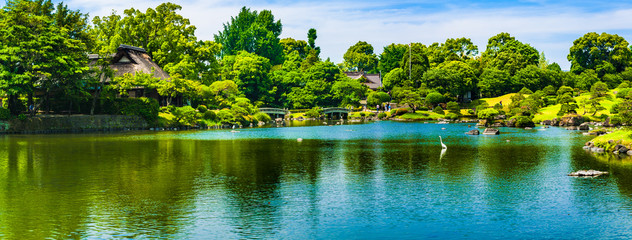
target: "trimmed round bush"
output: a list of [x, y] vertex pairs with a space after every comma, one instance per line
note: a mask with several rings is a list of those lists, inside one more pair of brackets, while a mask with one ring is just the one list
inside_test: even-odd
[[459, 115], [454, 113], [448, 113], [447, 115], [446, 113], [446, 118], [449, 119], [458, 119]]
[[198, 112], [203, 113], [207, 112], [208, 109], [207, 108], [205, 105], [199, 105], [197, 108]]
[[217, 114], [213, 111], [206, 111], [205, 113], [204, 111], [203, 117], [204, 119], [213, 121], [217, 120]]
[[444, 115], [445, 113], [442, 107], [438, 106], [434, 108], [433, 111], [435, 113], [439, 114]]
[[386, 113], [382, 112], [378, 114], [378, 118], [381, 119], [383, 119], [387, 117], [388, 115]]
[[535, 125], [533, 121], [528, 117], [524, 116], [517, 116], [513, 118], [517, 119], [516, 120], [515, 126], [520, 128], [529, 127], [535, 127]]

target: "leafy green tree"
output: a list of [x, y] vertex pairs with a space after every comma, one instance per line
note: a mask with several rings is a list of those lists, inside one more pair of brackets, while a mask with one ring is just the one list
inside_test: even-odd
[[260, 12], [250, 10], [244, 6], [236, 17], [231, 17], [231, 20], [223, 25], [223, 30], [214, 36], [215, 42], [222, 44], [221, 56], [235, 55], [242, 51], [246, 51], [267, 58], [272, 65], [282, 64], [283, 60], [283, 47], [281, 46], [279, 37], [282, 31], [282, 25], [280, 20], [275, 21], [271, 10], [264, 10]]
[[509, 72], [501, 70], [494, 68], [486, 68], [480, 76], [479, 81], [477, 85], [483, 97], [493, 97], [500, 96], [507, 93], [511, 92], [512, 88], [512, 84], [510, 80]]
[[450, 62], [445, 62], [439, 65], [435, 68], [428, 71], [424, 74], [423, 81], [428, 87], [436, 90], [443, 94], [448, 93], [454, 96], [462, 97], [464, 95], [469, 91], [473, 91], [478, 81], [477, 77], [473, 69], [466, 63], [459, 61], [448, 61]]
[[33, 100], [34, 89], [41, 89], [47, 92], [43, 100], [47, 100], [48, 94], [53, 91], [62, 92], [62, 97], [69, 99], [71, 109], [73, 100], [78, 97], [82, 99], [87, 98], [84, 80], [88, 71], [86, 53], [91, 42], [87, 32], [87, 25], [86, 16], [78, 11], [72, 11], [61, 3], [55, 8], [51, 1], [41, 1], [9, 0], [0, 12], [0, 91], [8, 95], [8, 108], [14, 115], [25, 109], [18, 99], [21, 95], [28, 96], [28, 105], [35, 105], [36, 110], [42, 102], [35, 104]]
[[401, 88], [397, 87], [399, 88], [394, 89], [394, 97], [398, 102], [400, 104], [406, 104], [412, 109], [413, 113], [424, 104], [420, 94], [418, 92], [411, 88]]
[[440, 103], [444, 102], [444, 96], [439, 93], [435, 92], [432, 92], [427, 95], [425, 99], [426, 104], [430, 105], [432, 108]]
[[413, 82], [409, 81], [408, 76], [404, 71], [402, 68], [396, 68], [386, 74], [383, 78], [383, 88], [387, 91], [389, 91], [395, 87], [413, 87]]
[[477, 111], [477, 116], [479, 119], [483, 119], [486, 120], [485, 124], [486, 126], [490, 126], [493, 121], [495, 117], [499, 115], [499, 111], [495, 109], [491, 108], [487, 108], [479, 111]]
[[520, 69], [512, 78], [512, 84], [514, 90], [525, 88], [532, 90], [536, 90], [541, 89], [549, 82], [545, 70], [543, 70], [534, 65], [529, 65], [524, 68]]
[[309, 48], [316, 51], [315, 52], [316, 57], [318, 57], [320, 53], [320, 47], [316, 46], [315, 41], [317, 38], [317, 30], [313, 28], [310, 28], [308, 31], [308, 36], [307, 34], [308, 40]]
[[297, 52], [301, 59], [304, 59], [307, 55], [309, 51], [309, 48], [308, 43], [302, 40], [296, 40], [292, 38], [284, 38], [279, 41], [279, 44], [282, 46], [284, 55], [287, 56], [294, 52]]
[[599, 98], [606, 97], [608, 94], [608, 86], [606, 83], [599, 81], [592, 85], [592, 86], [590, 90], [591, 96], [591, 98]]
[[598, 75], [594, 70], [590, 69], [583, 71], [577, 78], [577, 82], [575, 84], [576, 87], [582, 90], [589, 90], [593, 84], [600, 80], [599, 79]]
[[407, 74], [409, 82], [413, 83], [413, 87], [420, 87], [424, 74], [430, 67], [430, 63], [428, 59], [428, 48], [424, 45], [420, 43], [412, 43], [407, 50], [402, 59], [400, 63], [405, 74]]
[[478, 54], [478, 47], [471, 42], [471, 39], [467, 38], [458, 38], [456, 39], [448, 38], [442, 47], [445, 49], [446, 54], [445, 61], [464, 61], [472, 58]]
[[335, 102], [339, 104], [338, 106], [349, 106], [347, 105], [360, 106], [360, 100], [365, 98], [368, 87], [364, 84], [355, 79], [346, 78], [340, 81], [336, 81], [332, 86], [331, 90], [331, 94]]
[[390, 73], [394, 69], [403, 67], [400, 64], [400, 63], [404, 56], [407, 50], [408, 46], [401, 44], [391, 44], [384, 47], [383, 51], [380, 55], [378, 65], [378, 69], [382, 74], [386, 74]]
[[118, 16], [114, 11], [110, 16], [93, 18], [93, 24], [92, 35], [96, 38], [98, 43], [93, 52], [105, 56], [113, 53], [120, 44], [125, 44], [140, 47], [146, 50], [155, 62], [171, 75], [192, 80], [198, 80], [208, 84], [216, 80], [218, 76], [219, 64], [215, 56], [219, 54], [221, 46], [215, 42], [207, 41], [198, 41], [194, 33], [196, 29], [187, 18], [182, 17], [178, 12], [182, 9], [179, 5], [171, 3], [164, 3], [154, 8], [148, 8], [145, 12], [132, 8], [124, 10], [123, 16]]
[[456, 114], [460, 116], [461, 115], [460, 108], [459, 104], [455, 102], [448, 102], [446, 106], [446, 110], [447, 110], [451, 113], [452, 113]]
[[632, 59], [632, 52], [628, 47], [629, 43], [622, 37], [616, 34], [612, 35], [607, 33], [598, 34], [594, 32], [590, 32], [579, 38], [574, 41], [567, 58], [571, 63], [571, 73], [580, 74], [590, 69], [595, 71], [600, 78], [608, 73], [619, 73], [624, 71], [626, 67], [630, 66]]
[[566, 86], [562, 86], [557, 92], [557, 98], [556, 100], [558, 104], [561, 104], [561, 108], [559, 112], [557, 114], [558, 116], [562, 116], [569, 113], [576, 113], [576, 109], [578, 108], [576, 101], [573, 97], [573, 92], [572, 88]]
[[367, 99], [366, 99], [368, 107], [369, 106], [374, 106], [382, 104], [382, 101], [380, 97], [378, 92], [370, 90], [368, 90]]
[[268, 59], [245, 51], [241, 51], [237, 55], [224, 57], [222, 64], [222, 75], [224, 80], [232, 80], [238, 85], [239, 89], [248, 99], [252, 99], [254, 101], [262, 101], [267, 102], [266, 99], [268, 92], [272, 87], [272, 82], [268, 75], [270, 71], [271, 67]]
[[215, 108], [226, 108], [230, 106], [241, 93], [239, 92], [237, 84], [230, 80], [223, 80], [214, 82], [209, 86], [202, 86], [200, 93], [202, 97], [204, 102], [211, 106]]
[[529, 65], [537, 65], [539, 61], [539, 54], [537, 50], [529, 45], [516, 40], [512, 36], [507, 33], [501, 33], [489, 39], [486, 51], [482, 54], [482, 59], [486, 66], [508, 71], [512, 76], [521, 69]]
[[350, 70], [358, 71], [363, 72], [363, 71], [370, 72], [374, 72], [377, 67], [378, 60], [376, 55], [374, 52], [373, 46], [364, 41], [360, 41], [349, 48], [343, 56], [344, 60], [344, 65]]

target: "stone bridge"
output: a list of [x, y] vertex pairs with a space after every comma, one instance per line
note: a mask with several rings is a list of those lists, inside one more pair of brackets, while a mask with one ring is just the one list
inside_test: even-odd
[[347, 118], [350, 111], [350, 110], [346, 108], [333, 107], [331, 108], [324, 108], [322, 112], [328, 119], [345, 119]]
[[287, 115], [290, 114], [290, 111], [284, 109], [276, 108], [259, 108], [259, 111], [265, 113], [269, 115], [273, 120], [279, 118], [283, 118]]

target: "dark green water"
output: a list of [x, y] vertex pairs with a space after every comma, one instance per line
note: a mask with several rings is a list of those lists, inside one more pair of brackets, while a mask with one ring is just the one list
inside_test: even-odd
[[[438, 124], [379, 122], [359, 125], [242, 129], [236, 134], [228, 130], [60, 135], [20, 135], [0, 136], [0, 239], [131, 238], [226, 239], [260, 238], [265, 239], [427, 239], [505, 239], [509, 238], [532, 239], [607, 239], [632, 237], [632, 161], [594, 157], [580, 148], [589, 138], [575, 132], [555, 128], [530, 130], [503, 128], [500, 136], [466, 136], [467, 124]], [[595, 178], [571, 178], [565, 174], [580, 169], [595, 169], [613, 172], [610, 176]], [[442, 156], [438, 138], [440, 134], [448, 148]]]

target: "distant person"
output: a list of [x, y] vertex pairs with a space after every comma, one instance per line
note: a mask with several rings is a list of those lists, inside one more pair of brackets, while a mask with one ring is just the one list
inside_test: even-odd
[[377, 112], [379, 112], [380, 106], [378, 105], [380, 104], [376, 105]]

